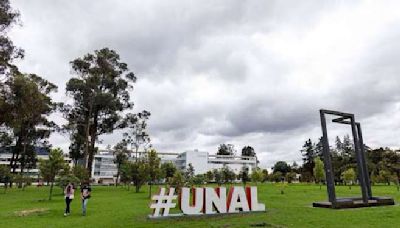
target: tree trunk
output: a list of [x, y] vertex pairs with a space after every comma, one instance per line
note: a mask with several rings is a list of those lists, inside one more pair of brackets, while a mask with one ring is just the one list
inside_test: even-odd
[[149, 198], [151, 198], [152, 188], [152, 184], [153, 183], [149, 182]]
[[90, 177], [92, 177], [92, 167], [95, 151], [95, 144], [97, 137], [97, 130], [98, 122], [97, 124], [98, 118], [98, 113], [96, 112], [94, 112], [93, 128], [92, 128], [90, 136], [91, 137], [90, 142], [90, 147], [88, 161], [88, 167], [87, 167], [89, 174]]
[[135, 147], [135, 160], [137, 163], [138, 159], [138, 150], [139, 148], [136, 144]]
[[52, 196], [53, 188], [54, 182], [52, 181], [51, 183], [49, 196], [49, 200], [51, 200]]
[[[116, 188], [118, 186], [119, 172], [118, 170], [117, 173], [115, 183]], [[117, 169], [119, 170], [118, 167]]]

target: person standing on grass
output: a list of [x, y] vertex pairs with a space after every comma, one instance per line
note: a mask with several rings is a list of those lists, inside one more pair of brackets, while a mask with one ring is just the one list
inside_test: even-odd
[[86, 210], [88, 201], [91, 196], [91, 189], [89, 183], [85, 183], [81, 188], [81, 192], [82, 206], [82, 213], [84, 217], [86, 214]]
[[72, 201], [74, 198], [74, 185], [69, 182], [65, 188], [64, 191], [65, 200], [66, 204], [66, 207], [65, 211], [64, 216], [66, 216], [70, 214], [70, 205]]

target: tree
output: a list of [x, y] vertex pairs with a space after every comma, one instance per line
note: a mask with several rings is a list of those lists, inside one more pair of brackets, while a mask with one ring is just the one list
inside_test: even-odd
[[290, 167], [293, 172], [298, 173], [299, 173], [299, 169], [300, 169], [296, 161], [294, 161], [291, 166], [292, 167]]
[[224, 181], [223, 178], [223, 174], [221, 170], [215, 169], [213, 169], [213, 174], [215, 182], [218, 184], [219, 187]]
[[346, 184], [347, 183], [349, 185], [349, 189], [351, 189], [351, 186], [355, 180], [356, 176], [356, 174], [353, 168], [350, 168], [348, 169], [344, 172], [342, 173], [342, 177]]
[[279, 161], [277, 162], [276, 162], [273, 168], [273, 171], [274, 173], [279, 171], [280, 172], [281, 172], [285, 177], [286, 173], [290, 172], [290, 166], [284, 161]]
[[323, 137], [320, 137], [318, 141], [319, 142], [315, 144], [314, 148], [315, 152], [315, 156], [321, 158], [319, 159], [323, 160]]
[[64, 104], [62, 108], [64, 115], [68, 122], [68, 124], [64, 126], [66, 130], [71, 131], [75, 129], [81, 129], [73, 134], [78, 134], [79, 137], [73, 137], [72, 145], [77, 144], [77, 148], [83, 149], [83, 155], [85, 162], [85, 166], [91, 175], [92, 164], [94, 156], [97, 151], [96, 142], [99, 136], [105, 134], [113, 132], [116, 129], [122, 128], [127, 124], [124, 124], [124, 111], [132, 108], [133, 104], [130, 100], [130, 96], [129, 91], [133, 88], [133, 84], [136, 80], [134, 73], [130, 72], [126, 63], [121, 62], [118, 54], [114, 51], [107, 48], [95, 51], [82, 57], [71, 61], [71, 67], [76, 76], [67, 81], [66, 92], [73, 100], [73, 104]]
[[21, 48], [16, 47], [7, 35], [7, 33], [12, 26], [18, 21], [19, 17], [19, 12], [12, 9], [9, 0], [0, 0], [0, 16], [1, 14], [0, 23], [0, 79], [1, 84], [5, 79], [13, 74], [18, 71], [17, 67], [11, 62], [16, 59], [20, 59], [24, 57], [24, 52]]
[[15, 145], [10, 147], [12, 151], [12, 156], [10, 162], [11, 171], [16, 174], [16, 168], [20, 165], [21, 174], [27, 168], [35, 167], [36, 159], [35, 147], [48, 147], [48, 143], [47, 139], [52, 131], [56, 130], [56, 124], [48, 119], [49, 115], [56, 109], [56, 103], [53, 103], [49, 93], [56, 91], [57, 87], [51, 83], [34, 74], [24, 74], [18, 73], [9, 78], [5, 81], [4, 86], [0, 86], [0, 114], [0, 124], [5, 130], [1, 138], [6, 140], [9, 145]]
[[6, 192], [8, 184], [11, 180], [11, 176], [12, 177], [10, 172], [10, 168], [6, 165], [0, 165], [0, 183], [3, 183], [4, 185], [4, 193]]
[[65, 188], [69, 183], [70, 183], [74, 185], [74, 186], [78, 186], [81, 182], [81, 180], [77, 177], [69, 170], [65, 171], [63, 171], [59, 174], [56, 182], [57, 182], [59, 187], [60, 187], [63, 192]]
[[319, 184], [321, 190], [321, 183], [324, 178], [324, 165], [320, 158], [318, 157], [314, 159], [315, 166], [314, 167], [313, 173], [314, 173], [315, 182]]
[[121, 167], [123, 163], [125, 163], [128, 159], [129, 152], [127, 148], [126, 143], [127, 142], [123, 141], [118, 143], [114, 146], [113, 155], [114, 153], [114, 163], [115, 163], [117, 167], [117, 171], [115, 183], [115, 186], [119, 185], [118, 184], [121, 171]]
[[163, 176], [166, 180], [166, 182], [169, 182], [169, 179], [173, 177], [176, 171], [177, 170], [175, 165], [171, 162], [161, 163], [161, 168]]
[[336, 150], [340, 153], [343, 149], [343, 144], [339, 136], [336, 136], [335, 141]]
[[252, 172], [251, 177], [252, 182], [254, 182], [257, 186], [257, 183], [263, 181], [264, 177], [264, 175], [261, 169], [257, 168], [258, 169], [254, 169]]
[[89, 181], [90, 177], [90, 176], [86, 168], [85, 168], [81, 165], [75, 165], [72, 170], [72, 175], [78, 179], [77, 185], [79, 183], [81, 184], [85, 182]]
[[393, 176], [390, 171], [386, 169], [383, 169], [379, 171], [379, 175], [378, 178], [380, 182], [385, 183], [388, 185], [390, 185], [391, 181], [393, 178]]
[[282, 173], [283, 172], [278, 171], [276, 172], [274, 172], [271, 174], [269, 176], [270, 181], [277, 182], [282, 182], [284, 181], [284, 177]]
[[236, 149], [235, 151], [234, 145], [230, 144], [221, 144], [218, 149], [217, 154], [217, 155], [221, 155], [234, 156], [236, 153]]
[[64, 160], [63, 154], [61, 149], [58, 148], [50, 150], [49, 158], [50, 159], [46, 160], [41, 159], [39, 165], [40, 174], [44, 180], [45, 181], [49, 183], [51, 183], [49, 196], [49, 200], [51, 200], [55, 178], [67, 165], [65, 161]]
[[143, 159], [136, 161], [132, 162], [128, 161], [122, 165], [121, 174], [121, 179], [124, 183], [128, 183], [128, 188], [129, 190], [129, 185], [132, 181], [135, 187], [135, 192], [137, 193], [139, 192], [142, 185], [146, 183], [150, 176], [149, 173], [149, 169], [148, 165]]
[[191, 181], [192, 183], [190, 184], [197, 185], [203, 185], [205, 182], [205, 175], [201, 174], [198, 174], [194, 176]]
[[136, 161], [138, 158], [138, 152], [140, 147], [143, 146], [145, 152], [147, 149], [147, 147], [151, 147], [149, 134], [147, 132], [147, 121], [150, 116], [150, 112], [144, 110], [144, 111], [141, 112], [136, 114], [128, 114], [124, 123], [127, 125], [123, 126], [129, 128], [129, 131], [124, 133], [124, 137], [125, 137], [127, 142], [130, 143], [135, 150], [135, 155]]
[[162, 174], [160, 166], [160, 159], [157, 154], [156, 150], [153, 149], [149, 151], [147, 155], [147, 160], [149, 176], [149, 198], [151, 198], [152, 191], [151, 188], [153, 183], [161, 178], [161, 174]]
[[18, 186], [18, 188], [22, 188], [22, 190], [26, 190], [25, 189], [26, 186], [31, 184], [32, 182], [32, 178], [28, 176], [22, 175], [24, 174], [18, 173], [20, 174], [17, 174], [13, 176], [13, 180]]
[[349, 135], [345, 135], [343, 141], [341, 155], [343, 159], [343, 166], [347, 168], [352, 167], [350, 168], [355, 168], [356, 164], [354, 146], [350, 139]]
[[170, 180], [169, 184], [170, 186], [175, 188], [178, 193], [179, 193], [181, 189], [184, 185], [184, 179], [183, 175], [181, 171], [177, 170], [174, 175]]
[[239, 176], [238, 176], [244, 185], [251, 180], [250, 177], [249, 172], [249, 168], [246, 166], [242, 166], [242, 168], [239, 174]]
[[190, 184], [192, 179], [193, 178], [195, 174], [194, 173], [195, 171], [193, 165], [190, 163], [189, 163], [187, 168], [186, 169], [184, 173], [185, 181]]
[[303, 157], [302, 176], [306, 181], [310, 181], [310, 176], [312, 179], [313, 173], [314, 163], [314, 159], [316, 156], [314, 145], [311, 140], [312, 139], [308, 139], [307, 142], [306, 140], [301, 151]]
[[[242, 152], [241, 154], [242, 156], [251, 157], [255, 157], [256, 155], [256, 154], [253, 147], [249, 146], [246, 146], [242, 148]], [[245, 159], [248, 160], [248, 158]]]
[[288, 183], [291, 183], [296, 180], [296, 173], [291, 171], [287, 173], [286, 172], [285, 178]]
[[205, 179], [207, 183], [211, 183], [214, 179], [214, 175], [213, 171], [209, 170], [210, 171], [207, 171], [205, 175]]
[[268, 180], [269, 174], [267, 169], [262, 169], [262, 171], [263, 177], [262, 182], [266, 182]]
[[222, 169], [221, 168], [223, 182], [226, 184], [229, 183], [234, 183], [232, 182], [236, 179], [236, 175], [228, 166], [224, 165]]

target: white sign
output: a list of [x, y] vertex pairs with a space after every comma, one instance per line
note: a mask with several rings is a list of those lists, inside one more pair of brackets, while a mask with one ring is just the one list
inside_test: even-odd
[[234, 186], [236, 187], [231, 187], [227, 194], [227, 189], [224, 187], [213, 188], [209, 187], [201, 188], [203, 187], [191, 188], [182, 188], [179, 197], [179, 202], [181, 214], [169, 214], [170, 210], [176, 207], [176, 203], [172, 202], [178, 198], [175, 194], [175, 189], [171, 187], [168, 191], [166, 195], [166, 188], [161, 188], [159, 194], [153, 195], [152, 200], [154, 201], [149, 207], [153, 209], [153, 213], [150, 217], [174, 216], [185, 215], [195, 215], [223, 213], [237, 213], [246, 212], [265, 211], [265, 205], [258, 202], [257, 187], [253, 186], [244, 188], [246, 187]]

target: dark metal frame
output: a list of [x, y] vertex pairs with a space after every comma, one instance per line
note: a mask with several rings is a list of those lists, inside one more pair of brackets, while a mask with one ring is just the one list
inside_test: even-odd
[[[360, 123], [356, 122], [353, 114], [321, 109], [320, 114], [322, 131], [323, 135], [322, 139], [323, 147], [323, 154], [327, 188], [329, 203], [322, 202], [312, 204], [316, 207], [341, 208], [346, 208], [368, 206], [393, 205], [395, 201], [391, 198], [383, 197], [373, 197], [372, 194], [370, 180], [365, 157], [365, 148], [364, 146], [362, 132]], [[346, 124], [351, 126], [355, 149], [356, 160], [357, 162], [358, 179], [360, 183], [362, 198], [336, 198], [335, 185], [330, 153], [326, 121], [326, 115], [331, 115], [338, 116], [338, 118], [332, 120], [333, 123]]]

